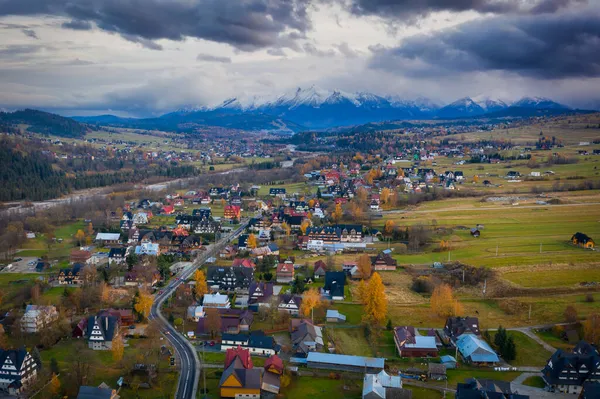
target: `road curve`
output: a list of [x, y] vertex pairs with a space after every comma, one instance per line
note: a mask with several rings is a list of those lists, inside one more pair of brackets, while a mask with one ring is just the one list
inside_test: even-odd
[[162, 333], [174, 348], [176, 357], [179, 361], [180, 374], [175, 399], [196, 399], [201, 368], [200, 361], [196, 351], [192, 344], [171, 325], [162, 314], [161, 308], [166, 299], [170, 297], [180, 285], [193, 275], [196, 269], [202, 265], [211, 257], [217, 255], [219, 251], [241, 233], [247, 225], [247, 222], [241, 224], [234, 232], [229, 234], [213, 245], [207, 251], [194, 261], [192, 265], [179, 273], [172, 279], [167, 286], [162, 289], [162, 293], [155, 296], [154, 301], [149, 317], [150, 320], [156, 320], [160, 323]]

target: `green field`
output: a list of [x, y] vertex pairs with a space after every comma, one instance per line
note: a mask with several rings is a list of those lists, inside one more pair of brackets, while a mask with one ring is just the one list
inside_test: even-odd
[[577, 269], [571, 270], [567, 268], [563, 270], [550, 270], [546, 271], [542, 270], [509, 272], [502, 274], [502, 277], [514, 283], [524, 287], [537, 287], [544, 288], [548, 287], [575, 286], [582, 282], [591, 282], [600, 281], [600, 269], [595, 268]]
[[349, 355], [362, 356], [366, 356], [368, 357], [373, 356], [373, 352], [365, 337], [364, 328], [360, 327], [356, 328], [331, 328], [327, 327], [326, 333], [330, 341], [333, 340], [337, 353], [341, 353]]
[[[542, 367], [546, 365], [547, 361], [551, 354], [538, 343], [526, 335], [518, 331], [507, 331], [507, 335], [513, 338], [516, 346], [516, 359], [510, 362], [511, 366], [517, 367], [524, 366], [537, 366]], [[492, 343], [495, 336], [495, 332], [490, 332]]]
[[336, 398], [357, 399], [361, 398], [362, 386], [362, 380], [339, 380], [322, 378], [306, 377], [301, 378], [294, 378], [290, 386], [284, 389], [285, 397], [289, 399], [303, 399], [307, 398], [316, 399], [329, 399]]
[[448, 383], [448, 387], [455, 387], [457, 383], [463, 383], [470, 378], [489, 379], [503, 381], [512, 381], [522, 373], [518, 371], [501, 372], [490, 370], [468, 369], [452, 369], [447, 371]]
[[545, 382], [542, 377], [538, 376], [529, 376], [531, 377], [527, 377], [523, 382], [523, 385], [525, 385], [538, 388], [543, 388], [546, 386]]

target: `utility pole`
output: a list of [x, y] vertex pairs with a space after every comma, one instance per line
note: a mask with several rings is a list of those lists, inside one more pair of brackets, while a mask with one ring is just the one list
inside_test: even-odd
[[531, 314], [532, 306], [530, 303], [529, 308], [529, 320], [531, 320]]
[[484, 280], [483, 293], [483, 297], [485, 297], [487, 289], [487, 279]]
[[496, 257], [498, 257], [498, 245], [497, 243], [496, 250]]
[[542, 243], [540, 243], [540, 255], [542, 252]]
[[448, 262], [450, 262], [450, 255], [451, 257], [450, 253], [451, 253], [449, 249], [448, 254]]
[[464, 285], [465, 279], [465, 270], [463, 267], [462, 274], [462, 282]]

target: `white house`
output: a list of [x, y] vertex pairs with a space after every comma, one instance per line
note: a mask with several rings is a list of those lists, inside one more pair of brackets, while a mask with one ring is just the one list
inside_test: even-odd
[[187, 310], [187, 318], [194, 321], [198, 322], [200, 318], [204, 318], [205, 314], [203, 306], [189, 306]]
[[118, 323], [116, 317], [112, 316], [90, 316], [88, 319], [86, 331], [86, 338], [88, 342], [88, 348], [95, 350], [108, 350], [112, 349], [113, 338], [119, 333]]
[[25, 313], [21, 319], [21, 328], [24, 333], [37, 333], [50, 324], [57, 320], [59, 316], [57, 310], [54, 306], [49, 306], [27, 305]]
[[98, 233], [95, 239], [96, 242], [102, 244], [106, 245], [119, 244], [120, 240], [120, 233]]
[[322, 240], [308, 240], [307, 246], [307, 250], [312, 251], [322, 251], [324, 247], [324, 241]]
[[229, 309], [231, 307], [228, 295], [224, 295], [217, 293], [215, 294], [205, 294], [203, 300], [203, 307], [206, 308]]

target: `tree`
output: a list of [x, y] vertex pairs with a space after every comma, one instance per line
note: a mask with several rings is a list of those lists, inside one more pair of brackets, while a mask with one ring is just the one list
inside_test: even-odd
[[94, 230], [92, 222], [89, 222], [87, 226], [87, 230], [86, 232], [88, 236], [92, 236], [94, 234]]
[[40, 297], [40, 288], [39, 284], [36, 284], [31, 288], [30, 293], [32, 302], [37, 303]]
[[306, 290], [305, 285], [306, 285], [303, 279], [302, 279], [298, 276], [296, 276], [293, 282], [292, 289], [292, 294], [301, 294]]
[[124, 352], [124, 344], [122, 336], [120, 334], [116, 334], [113, 338], [111, 350], [112, 354], [113, 361], [118, 362], [122, 360]]
[[366, 303], [367, 295], [367, 285], [364, 279], [361, 279], [357, 287], [356, 292], [356, 296], [359, 301], [364, 305]]
[[388, 235], [389, 236], [393, 234], [396, 228], [396, 225], [394, 221], [392, 220], [388, 220], [385, 222], [384, 229], [384, 234]]
[[310, 222], [308, 219], [304, 219], [301, 224], [300, 227], [300, 228], [302, 235], [305, 235], [308, 228], [309, 226], [310, 228]]
[[391, 319], [388, 319], [388, 323], [386, 325], [386, 329], [389, 331], [393, 330], [393, 325]]
[[380, 195], [380, 199], [382, 203], [387, 204], [392, 194], [392, 191], [386, 187], [382, 189]]
[[53, 373], [52, 376], [49, 387], [50, 392], [54, 395], [56, 396], [56, 395], [60, 394], [61, 388], [61, 384], [59, 379], [57, 375]]
[[566, 307], [564, 314], [565, 320], [569, 323], [573, 323], [577, 322], [578, 318], [578, 315], [576, 309], [571, 305], [570, 305]]
[[507, 338], [507, 334], [505, 329], [501, 326], [500, 325], [494, 337], [494, 344], [499, 351], [502, 352], [502, 348], [504, 348]]
[[360, 205], [354, 202], [352, 202], [349, 207], [349, 212], [352, 218], [356, 220], [357, 219], [361, 219], [363, 216], [363, 211]]
[[342, 219], [343, 215], [343, 211], [340, 203], [337, 203], [335, 207], [335, 209], [332, 215], [333, 220], [337, 223], [338, 222]]
[[366, 292], [368, 292], [365, 302], [365, 306], [363, 318], [363, 322], [371, 325], [382, 326], [387, 317], [388, 301], [383, 283], [379, 274], [378, 273], [374, 273], [368, 283]]
[[60, 372], [60, 371], [57, 360], [53, 357], [52, 356], [50, 363], [50, 371], [54, 374], [59, 374]]
[[600, 315], [596, 313], [591, 315], [583, 322], [584, 332], [584, 336], [585, 340], [592, 344], [596, 344], [600, 343]]
[[221, 318], [218, 309], [212, 308], [208, 308], [205, 312], [205, 332], [208, 332], [212, 338], [221, 331]]
[[199, 298], [203, 296], [207, 293], [208, 293], [208, 288], [206, 280], [206, 277], [203, 271], [199, 270], [196, 270], [194, 274], [194, 282], [195, 280], [194, 292], [196, 296], [196, 298]]
[[253, 249], [257, 248], [258, 245], [256, 236], [254, 234], [250, 234], [248, 237], [247, 242], [247, 247]]
[[371, 275], [372, 267], [371, 260], [368, 254], [363, 254], [358, 258], [357, 265], [358, 269], [361, 274], [362, 279], [368, 279]]
[[36, 364], [37, 369], [38, 371], [41, 370], [42, 366], [42, 362], [40, 354], [38, 349], [36, 345], [31, 352], [31, 354], [32, 358]]
[[291, 228], [286, 221], [281, 224], [281, 228], [285, 233], [286, 237], [289, 237], [291, 233]]
[[77, 241], [77, 245], [80, 246], [81, 246], [84, 244], [85, 240], [85, 232], [83, 231], [84, 230], [78, 229], [75, 235], [75, 240]]
[[152, 296], [146, 291], [141, 290], [137, 292], [140, 294], [135, 298], [134, 310], [144, 318], [147, 318], [150, 313], [151, 307], [152, 309], [153, 300]]
[[512, 336], [509, 336], [506, 340], [501, 352], [503, 357], [505, 361], [509, 362], [515, 359], [516, 357], [516, 346], [514, 340]]
[[106, 304], [109, 302], [110, 296], [110, 289], [108, 285], [107, 285], [105, 281], [101, 281], [98, 287], [98, 291], [99, 299], [102, 304]]
[[452, 289], [448, 284], [441, 284], [435, 288], [430, 300], [431, 307], [434, 312], [440, 316], [447, 317], [456, 316], [462, 314], [462, 306], [454, 296]]
[[318, 307], [321, 303], [321, 296], [319, 292], [316, 288], [312, 288], [305, 292], [303, 296], [300, 312], [304, 317], [309, 316], [314, 308]]

